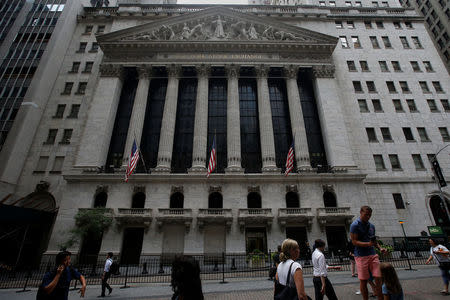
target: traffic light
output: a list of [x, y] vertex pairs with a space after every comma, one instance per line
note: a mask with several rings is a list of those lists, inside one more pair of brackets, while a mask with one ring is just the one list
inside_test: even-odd
[[434, 173], [437, 179], [440, 186], [443, 187], [447, 186], [447, 184], [443, 175], [440, 167], [436, 157], [434, 157], [431, 162], [432, 164]]

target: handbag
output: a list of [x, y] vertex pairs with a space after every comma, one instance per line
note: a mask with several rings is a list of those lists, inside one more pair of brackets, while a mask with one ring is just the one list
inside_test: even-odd
[[[290, 280], [291, 268], [294, 262], [292, 262], [289, 268], [286, 285], [284, 285], [280, 284], [278, 280], [275, 280], [275, 285], [274, 300], [298, 300], [297, 290], [294, 284], [294, 287], [290, 287], [289, 282], [290, 284]], [[307, 297], [308, 300], [312, 300], [308, 295]]]

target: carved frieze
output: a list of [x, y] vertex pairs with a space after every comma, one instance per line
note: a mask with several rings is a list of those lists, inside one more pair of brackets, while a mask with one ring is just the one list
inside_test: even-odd
[[202, 65], [196, 65], [196, 69], [198, 77], [208, 77], [210, 75], [211, 67], [210, 65], [200, 64]]
[[123, 69], [122, 66], [113, 64], [101, 64], [100, 67], [100, 76], [103, 77], [122, 77], [123, 73]]
[[252, 192], [260, 193], [260, 186], [248, 186], [248, 191], [249, 193]]
[[177, 193], [177, 192], [179, 193], [183, 193], [183, 186], [172, 186], [171, 189], [171, 194]]
[[171, 64], [173, 65], [169, 65], [166, 69], [169, 77], [179, 77], [181, 74], [181, 70], [182, 70], [180, 65], [179, 65]]
[[221, 193], [222, 191], [222, 187], [220, 186], [211, 186], [210, 185], [209, 190], [210, 193], [217, 192]]
[[230, 78], [237, 78], [239, 74], [240, 67], [236, 65], [226, 65], [225, 68], [229, 79]]
[[137, 69], [139, 77], [139, 79], [145, 79], [149, 78], [152, 74], [152, 70], [150, 65], [140, 65], [142, 66], [138, 66]]
[[284, 67], [284, 72], [286, 76], [290, 79], [296, 79], [298, 74], [299, 66], [291, 65]]
[[258, 77], [263, 78], [267, 77], [270, 69], [271, 68], [267, 65], [260, 65], [255, 68], [255, 69], [257, 76]]
[[317, 78], [334, 78], [335, 68], [335, 66], [333, 65], [321, 65], [319, 66], [314, 66], [313, 69], [313, 75]]
[[134, 194], [139, 193], [144, 193], [145, 195], [145, 186], [134, 186], [133, 192]]
[[46, 181], [41, 181], [36, 185], [35, 192], [48, 192], [49, 186], [50, 188], [50, 183]]
[[286, 193], [291, 192], [298, 193], [298, 189], [297, 185], [286, 185]]

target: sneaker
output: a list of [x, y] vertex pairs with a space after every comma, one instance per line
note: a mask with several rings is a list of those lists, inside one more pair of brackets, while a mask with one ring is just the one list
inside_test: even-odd
[[361, 294], [361, 291], [359, 290], [357, 291], [355, 291], [357, 292], [354, 294], [359, 295]]
[[108, 294], [109, 296], [112, 292], [113, 288], [110, 288]]

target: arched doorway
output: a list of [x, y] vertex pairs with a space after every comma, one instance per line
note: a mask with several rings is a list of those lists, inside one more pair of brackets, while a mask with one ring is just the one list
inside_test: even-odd
[[170, 198], [170, 208], [183, 208], [184, 206], [184, 196], [183, 194], [179, 192], [176, 192], [172, 194]]
[[299, 200], [298, 193], [294, 192], [290, 192], [286, 193], [286, 208], [299, 208], [300, 206]]
[[336, 199], [335, 194], [329, 191], [325, 191], [327, 192], [324, 192], [323, 197], [324, 203], [324, 207], [337, 207], [337, 203]]
[[[450, 235], [450, 219], [447, 213], [445, 208], [444, 203], [439, 195], [435, 195], [430, 198], [430, 203], [429, 203], [436, 225], [441, 227], [447, 235], [447, 236]], [[449, 205], [448, 201], [449, 200], [445, 198], [447, 202], [447, 206]]]
[[212, 208], [213, 209], [218, 208], [216, 209], [223, 208], [223, 199], [222, 195], [218, 192], [214, 192], [210, 194], [208, 200], [208, 208]]
[[106, 207], [106, 204], [108, 196], [106, 192], [104, 191], [97, 193], [95, 197], [94, 204], [94, 208], [99, 208], [104, 207], [102, 208]]

